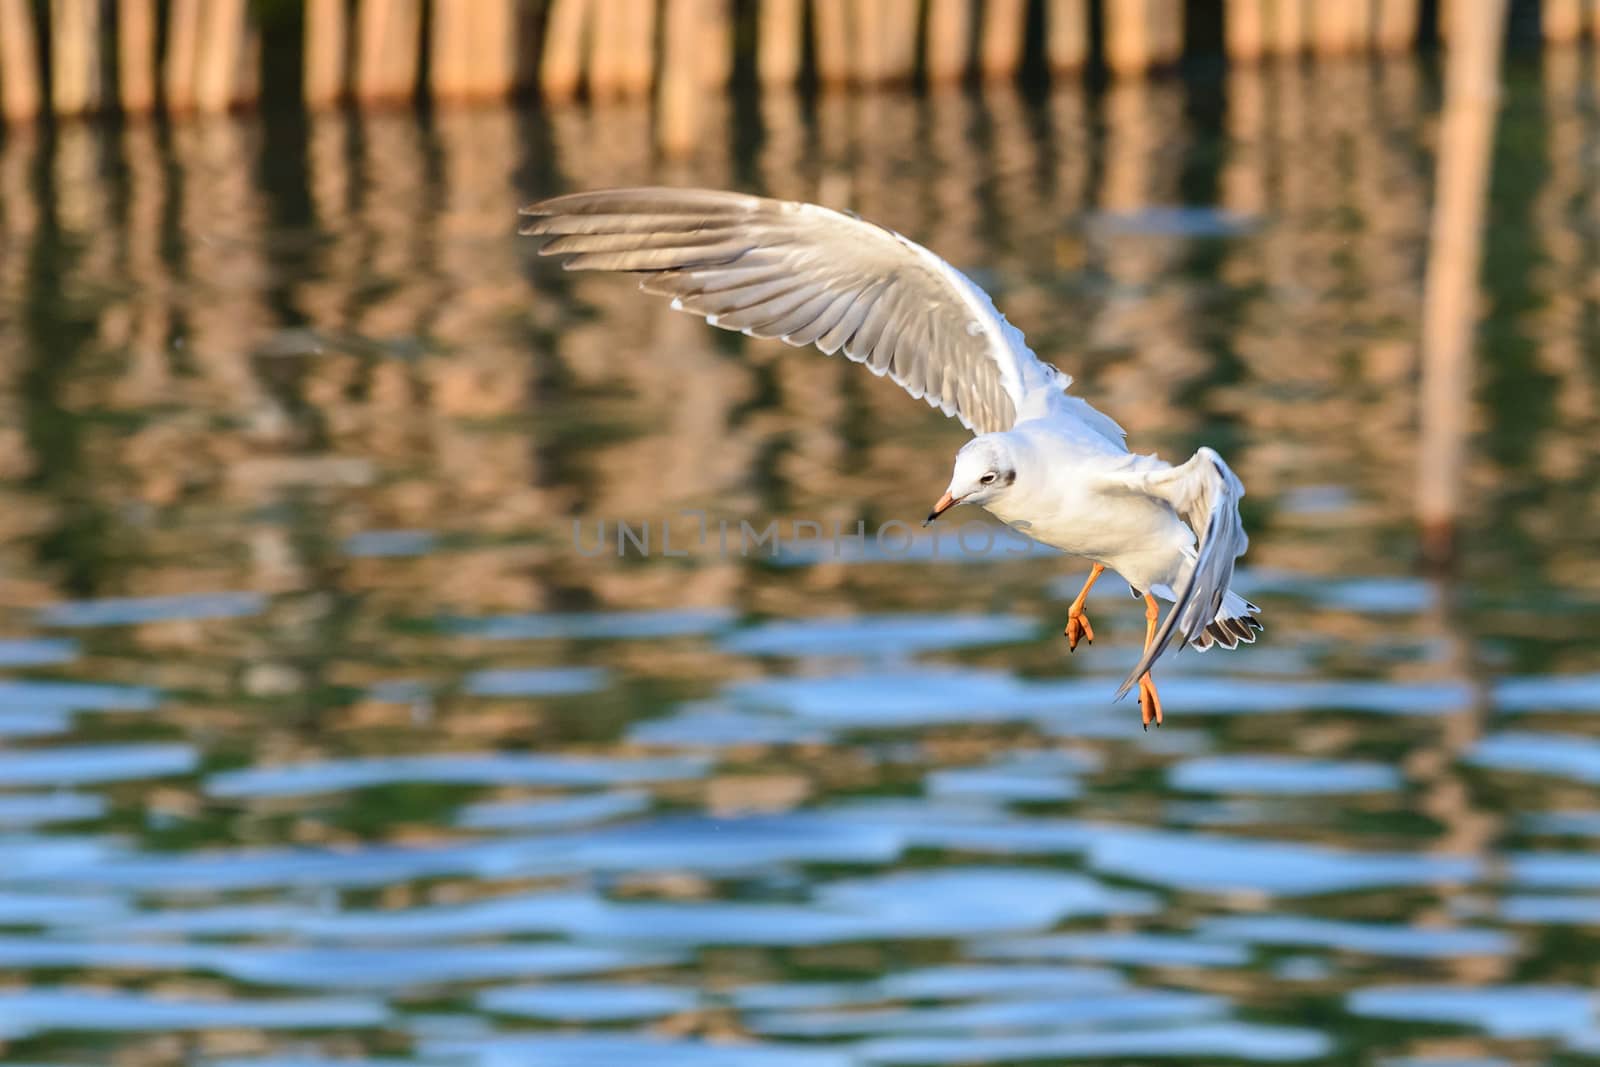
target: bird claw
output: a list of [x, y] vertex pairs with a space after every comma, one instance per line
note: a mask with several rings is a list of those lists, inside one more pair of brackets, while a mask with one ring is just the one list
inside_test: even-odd
[[1092, 646], [1094, 639], [1094, 633], [1087, 615], [1081, 611], [1070, 613], [1063, 632], [1069, 643], [1069, 652], [1075, 652], [1080, 640], [1087, 640]]
[[1158, 730], [1164, 721], [1161, 703], [1153, 682], [1148, 673], [1141, 677], [1139, 684], [1139, 701], [1143, 726], [1146, 731], [1153, 720]]

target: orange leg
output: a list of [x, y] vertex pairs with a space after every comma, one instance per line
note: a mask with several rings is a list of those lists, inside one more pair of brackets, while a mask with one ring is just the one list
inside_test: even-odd
[[[1139, 680], [1139, 700], [1143, 725], [1147, 730], [1152, 718], [1159, 728], [1163, 720], [1160, 700], [1150, 675], [1147, 671]], [[1146, 603], [1147, 630], [1144, 648], [1148, 651], [1156, 633], [1159, 610], [1156, 599], [1147, 593], [1144, 598]]]
[[1069, 608], [1068, 619], [1063, 633], [1069, 641], [1069, 652], [1075, 650], [1080, 640], [1086, 638], [1091, 645], [1094, 639], [1094, 632], [1083, 609], [1090, 590], [1105, 569], [1102, 564], [1094, 564], [1084, 586]]

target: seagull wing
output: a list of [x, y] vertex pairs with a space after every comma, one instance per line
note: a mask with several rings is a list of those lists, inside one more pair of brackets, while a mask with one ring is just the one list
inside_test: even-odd
[[1195, 558], [1177, 592], [1174, 604], [1143, 656], [1115, 694], [1119, 700], [1172, 645], [1199, 640], [1217, 617], [1232, 580], [1236, 559], [1246, 551], [1249, 541], [1237, 508], [1245, 489], [1218, 453], [1204, 446], [1184, 464], [1104, 476], [1111, 489], [1153, 497], [1166, 502], [1195, 533], [1198, 540]]
[[[980, 287], [939, 257], [898, 233], [826, 207], [720, 191], [647, 187], [584, 192], [549, 199], [523, 209], [523, 234], [547, 237], [540, 254], [565, 257], [564, 268], [621, 271], [640, 275], [642, 289], [672, 297], [673, 307], [700, 315], [714, 326], [845, 355], [980, 433], [1011, 429], [1034, 389], [1063, 392], [1072, 379], [1038, 360]], [[1090, 408], [1110, 428], [1120, 445], [1120, 428]]]

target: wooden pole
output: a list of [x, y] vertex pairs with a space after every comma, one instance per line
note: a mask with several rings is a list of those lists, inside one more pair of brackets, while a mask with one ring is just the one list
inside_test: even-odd
[[812, 9], [815, 61], [819, 80], [826, 86], [842, 85], [850, 79], [854, 64], [851, 43], [850, 12], [844, 0], [813, 0]]
[[1086, 66], [1089, 56], [1089, 38], [1090, 28], [1088, 0], [1048, 0], [1046, 11], [1046, 48], [1049, 67], [1054, 73], [1076, 73]]
[[122, 110], [129, 114], [143, 114], [154, 106], [156, 94], [155, 67], [156, 61], [156, 10], [154, 0], [117, 0], [117, 34], [119, 97]]
[[657, 136], [660, 149], [669, 156], [681, 157], [690, 153], [696, 144], [703, 97], [702, 78], [697, 63], [701, 40], [702, 0], [666, 0], [664, 8], [662, 74], [658, 97]]
[[515, 0], [434, 0], [431, 30], [428, 42], [430, 61], [430, 93], [439, 100], [492, 99], [508, 96], [516, 87], [518, 75], [517, 50], [519, 27]]
[[194, 84], [194, 104], [201, 112], [224, 113], [235, 100], [239, 74], [246, 53], [247, 23], [246, 0], [205, 0]]
[[733, 75], [733, 13], [730, 0], [701, 0], [701, 15], [699, 23], [698, 63], [701, 71], [701, 84], [708, 89], [720, 92], [726, 89]]
[[100, 6], [97, 0], [51, 0], [52, 107], [58, 115], [79, 115], [97, 110], [101, 100]]
[[[496, 99], [508, 97], [526, 86], [521, 53], [524, 39], [524, 13], [520, 0], [492, 0], [475, 23], [478, 54], [481, 58], [479, 85], [486, 94]], [[654, 37], [654, 10], [652, 6], [641, 32]]]
[[1348, 29], [1351, 50], [1357, 52], [1370, 50], [1372, 46], [1376, 17], [1374, 6], [1375, 0], [1355, 0], [1351, 3]]
[[757, 73], [759, 81], [765, 86], [786, 86], [794, 84], [799, 74], [802, 60], [803, 7], [802, 0], [769, 0], [758, 9]]
[[555, 102], [569, 100], [576, 96], [583, 74], [583, 44], [591, 13], [590, 0], [552, 0], [547, 21], [544, 45], [539, 71], [540, 92], [545, 100]]
[[1334, 56], [1346, 54], [1354, 48], [1354, 27], [1351, 15], [1358, 0], [1340, 0], [1334, 3], [1313, 3], [1311, 7], [1312, 17], [1311, 28], [1313, 51], [1322, 56]]
[[472, 0], [432, 0], [432, 19], [428, 44], [430, 64], [430, 95], [436, 99], [450, 101], [476, 96], [479, 88], [477, 71], [473, 69], [487, 57], [474, 56], [475, 34], [473, 23], [479, 12]]
[[984, 79], [995, 80], [1014, 78], [1020, 69], [1026, 28], [1027, 6], [1025, 0], [987, 0], [982, 8], [982, 22], [979, 49], [979, 69]]
[[884, 0], [883, 29], [885, 40], [883, 55], [883, 78], [890, 82], [900, 84], [911, 82], [916, 70], [919, 0]]
[[876, 86], [885, 78], [885, 0], [852, 0], [850, 7], [853, 20], [851, 36], [854, 49], [854, 79], [858, 84]]
[[344, 0], [306, 0], [306, 103], [313, 107], [324, 107], [342, 100], [350, 86], [350, 24]]
[[1266, 48], [1266, 8], [1263, 0], [1227, 0], [1224, 15], [1225, 46], [1229, 60], [1246, 63], [1254, 63], [1260, 59]]
[[1271, 28], [1273, 51], [1280, 56], [1298, 56], [1304, 51], [1306, 23], [1304, 0], [1269, 0], [1269, 11], [1272, 15]]
[[354, 95], [364, 104], [398, 103], [408, 101], [415, 90], [420, 43], [421, 0], [360, 0], [357, 10], [353, 77]]
[[[972, 52], [971, 39], [972, 13], [970, 0], [929, 0], [925, 64], [926, 77], [930, 83], [939, 84], [958, 80], [966, 73]], [[820, 10], [823, 0], [819, 0], [813, 10]]]
[[1145, 0], [1104, 0], [1106, 62], [1111, 71], [1118, 76], [1137, 76], [1143, 74], [1151, 65], [1153, 29]]
[[340, 100], [347, 90], [347, 67], [349, 39], [345, 0], [308, 0], [304, 18], [304, 76], [303, 89], [306, 103], [313, 108], [329, 106]]
[[1577, 39], [1582, 35], [1583, 21], [1583, 0], [1542, 0], [1540, 6], [1541, 28], [1544, 40], [1566, 44]]
[[1447, 565], [1454, 555], [1455, 521], [1459, 517], [1472, 382], [1471, 358], [1476, 322], [1476, 302], [1495, 121], [1499, 100], [1499, 73], [1507, 0], [1477, 0], [1452, 12], [1429, 254], [1426, 272], [1421, 345], [1422, 369], [1417, 507], [1424, 555], [1435, 566]]
[[1416, 43], [1420, 19], [1420, 0], [1378, 0], [1373, 33], [1374, 43], [1379, 50], [1386, 52], [1402, 52], [1412, 49]]
[[618, 42], [626, 15], [625, 0], [594, 0], [594, 18], [593, 29], [587, 44], [587, 87], [590, 100], [603, 101], [619, 96], [618, 75]]
[[37, 37], [30, 0], [0, 0], [0, 111], [8, 122], [33, 119], [39, 113], [43, 92], [37, 53]]
[[171, 112], [184, 112], [193, 108], [197, 58], [201, 39], [200, 29], [203, 13], [201, 6], [202, 0], [171, 0], [169, 8], [165, 63], [163, 74], [165, 107]]
[[625, 0], [623, 7], [623, 20], [615, 46], [618, 50], [615, 76], [619, 93], [629, 97], [643, 97], [648, 95], [654, 78], [656, 0]]

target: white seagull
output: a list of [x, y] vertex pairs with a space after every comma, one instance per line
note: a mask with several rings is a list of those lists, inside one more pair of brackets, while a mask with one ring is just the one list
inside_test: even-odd
[[[1236, 560], [1249, 545], [1237, 508], [1244, 487], [1217, 453], [1205, 446], [1180, 466], [1128, 451], [1122, 427], [1068, 390], [1074, 379], [1038, 359], [981, 288], [940, 257], [895, 231], [818, 205], [711, 190], [645, 187], [581, 192], [524, 207], [524, 234], [549, 238], [540, 254], [563, 256], [565, 269], [618, 271], [638, 275], [642, 290], [671, 297], [672, 307], [699, 315], [714, 326], [844, 355], [959, 420], [977, 435], [957, 452], [949, 485], [928, 516], [929, 523], [956, 504], [980, 504], [1004, 523], [1045, 544], [1093, 563], [1087, 581], [1069, 609], [1065, 632], [1071, 650], [1094, 634], [1083, 608], [1089, 590], [1107, 567], [1118, 572], [1147, 606], [1144, 654], [1115, 695], [1119, 699], [1137, 683], [1143, 723], [1162, 722], [1162, 707], [1149, 671], [1158, 658], [1181, 641], [1200, 649], [1255, 641], [1258, 608], [1229, 589]], [[1157, 596], [1174, 604], [1160, 626]]]

